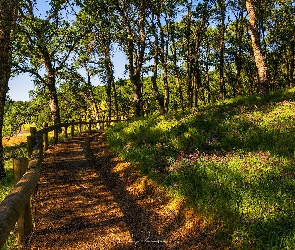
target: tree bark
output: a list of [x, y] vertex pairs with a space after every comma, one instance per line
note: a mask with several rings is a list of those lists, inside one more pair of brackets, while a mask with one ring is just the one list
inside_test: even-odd
[[[168, 80], [167, 61], [167, 56], [168, 51], [165, 50], [165, 42], [164, 29], [161, 23], [160, 16], [161, 15], [157, 14], [157, 22], [160, 32], [160, 58], [163, 70], [163, 76], [164, 94], [164, 109], [165, 113], [167, 113], [169, 108], [169, 101], [170, 97]], [[167, 21], [166, 24], [167, 25], [168, 25]]]
[[291, 89], [294, 85], [294, 75], [295, 59], [295, 34], [292, 38], [291, 42], [291, 46], [290, 51], [291, 49], [290, 62], [289, 75], [289, 86]]
[[221, 28], [219, 44], [219, 55], [220, 53], [219, 62], [219, 76], [220, 92], [219, 90], [220, 99], [225, 99], [225, 90], [224, 71], [224, 43], [225, 25], [225, 20], [226, 10], [225, 1], [223, 0], [219, 0], [218, 3], [220, 9], [221, 17]]
[[153, 12], [152, 17], [152, 21], [150, 29], [154, 37], [153, 48], [154, 55], [153, 53], [153, 65], [152, 72], [153, 70], [153, 75], [151, 78], [153, 88], [155, 95], [155, 97], [158, 103], [160, 115], [165, 113], [164, 104], [164, 99], [159, 90], [157, 82], [158, 77], [158, 73], [159, 55], [159, 38], [156, 29], [154, 21], [155, 17]]
[[94, 110], [95, 118], [97, 120], [99, 120], [99, 110], [97, 104], [96, 104], [94, 95], [93, 91], [93, 87], [91, 83], [91, 79], [90, 74], [86, 68], [87, 74], [87, 80], [86, 84], [90, 97], [90, 101], [92, 106]]
[[114, 101], [115, 110], [116, 120], [119, 120], [119, 110], [117, 98], [117, 93], [115, 81], [113, 81], [112, 84], [113, 93]]
[[48, 90], [49, 98], [49, 105], [51, 112], [52, 121], [54, 125], [59, 123], [61, 122], [60, 117], [60, 111], [58, 101], [57, 93], [56, 88], [55, 75], [55, 71], [52, 66], [51, 62], [48, 55], [48, 59], [46, 56], [45, 58], [45, 62], [44, 62], [48, 79], [47, 80], [45, 84], [46, 84]]
[[110, 49], [108, 44], [105, 44], [104, 52], [105, 56], [105, 65], [107, 73], [107, 86], [106, 84], [107, 94], [108, 112], [108, 119], [111, 120], [112, 112], [112, 91], [112, 87], [114, 80], [113, 66], [111, 60], [111, 56]]
[[257, 20], [254, 7], [254, 4], [252, 0], [246, 0], [246, 8], [248, 13], [249, 19], [249, 29], [251, 37], [253, 53], [254, 53], [254, 57], [258, 73], [259, 91], [262, 96], [267, 95], [269, 91], [268, 86], [268, 82], [267, 69], [263, 55], [261, 47], [260, 38], [258, 29]]
[[[129, 8], [125, 2], [123, 3], [123, 7], [120, 6], [120, 1], [114, 1], [115, 5], [120, 14], [125, 30], [126, 28], [127, 37], [124, 37], [122, 42], [125, 44], [125, 52], [127, 56], [128, 60], [128, 65], [129, 77], [132, 85], [133, 91], [133, 100], [134, 116], [139, 118], [142, 114], [142, 89], [141, 72], [143, 64], [146, 46], [146, 35], [145, 31], [146, 13], [146, 1], [140, 1], [138, 5], [138, 16], [137, 20], [130, 20], [128, 14], [125, 10], [126, 8], [127, 12]], [[134, 29], [134, 25], [136, 26]]]
[[190, 42], [191, 44], [191, 15], [192, 1], [189, 2], [187, 6], [187, 18], [186, 37], [186, 41], [187, 45], [186, 52], [186, 58], [185, 58], [187, 65], [187, 75], [186, 79], [187, 83], [187, 97], [188, 101], [187, 106], [188, 108], [192, 108], [193, 104], [193, 93], [192, 78], [192, 74], [191, 49]]
[[[194, 47], [192, 46], [190, 51], [191, 55], [191, 65], [190, 67], [192, 78], [195, 83], [194, 85], [193, 83], [193, 90], [195, 102], [195, 107], [197, 107], [198, 106], [199, 92], [202, 85], [202, 81], [201, 77], [202, 75], [200, 67], [200, 49], [202, 42], [206, 29], [209, 15], [208, 6], [209, 1], [207, 0], [208, 1], [204, 1], [203, 5], [202, 16], [201, 20], [200, 25], [195, 35], [195, 41]], [[192, 101], [193, 103], [193, 99], [192, 97]]]
[[[175, 74], [175, 78], [178, 89], [179, 99], [180, 104], [182, 112], [184, 112], [184, 103], [182, 87], [180, 81], [180, 75], [177, 63], [176, 45], [174, 45], [173, 46], [173, 67]], [[172, 44], [176, 43], [175, 42], [174, 34], [175, 30], [173, 30], [171, 34], [171, 35]]]
[[16, 17], [19, 5], [19, 1], [15, 0], [0, 0], [0, 132], [1, 136], [0, 145], [0, 179], [5, 177], [4, 160], [3, 154], [2, 135], [3, 123], [4, 111], [6, 96], [8, 89], [8, 82], [10, 77], [11, 69], [11, 32], [15, 25], [16, 21]]

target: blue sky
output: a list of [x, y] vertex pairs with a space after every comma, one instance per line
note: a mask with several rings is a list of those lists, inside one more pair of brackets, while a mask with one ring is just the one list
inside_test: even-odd
[[[20, 75], [10, 79], [9, 84], [9, 90], [8, 94], [11, 99], [17, 101], [28, 101], [29, 99], [29, 91], [34, 89], [34, 85], [33, 80], [28, 74], [22, 74]], [[116, 52], [114, 56], [113, 61], [115, 73], [115, 78], [117, 79], [122, 78], [126, 78], [125, 74], [124, 76], [126, 58], [124, 54], [121, 52]], [[98, 78], [94, 78], [93, 85], [97, 85], [100, 83]]]
[[[33, 77], [32, 79], [29, 75], [30, 74], [22, 74], [10, 79], [9, 84], [9, 90], [8, 94], [11, 99], [17, 101], [28, 101], [29, 99], [29, 91], [34, 89]], [[122, 52], [118, 51], [116, 51], [113, 58], [113, 61], [115, 73], [115, 78], [117, 79], [126, 77], [124, 74], [125, 69], [126, 57]], [[37, 0], [37, 3], [38, 15], [40, 14], [42, 16], [46, 16], [46, 9], [48, 9], [48, 0]], [[93, 85], [97, 85], [100, 83], [98, 78], [97, 78], [93, 80]]]

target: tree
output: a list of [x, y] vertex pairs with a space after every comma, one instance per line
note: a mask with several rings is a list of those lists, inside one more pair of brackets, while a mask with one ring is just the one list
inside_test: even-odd
[[16, 71], [20, 73], [28, 73], [35, 78], [35, 83], [46, 88], [49, 99], [49, 104], [51, 111], [51, 115], [53, 124], [60, 123], [60, 111], [58, 102], [56, 82], [60, 72], [67, 66], [66, 63], [79, 40], [82, 35], [76, 30], [72, 29], [70, 22], [64, 18], [61, 12], [65, 10], [66, 6], [65, 2], [53, 1], [50, 2], [51, 8], [47, 13], [46, 17], [42, 18], [36, 14], [36, 4], [28, 0], [21, 10], [20, 21], [14, 34], [15, 38], [14, 59], [13, 65]]
[[19, 0], [9, 0], [11, 1], [4, 0], [0, 0], [0, 132], [1, 136], [0, 145], [0, 179], [5, 176], [4, 161], [3, 153], [2, 136], [3, 123], [4, 111], [6, 96], [8, 89], [8, 82], [10, 77], [11, 69], [11, 59], [12, 61], [11, 55], [12, 51], [11, 50], [11, 32], [15, 26], [17, 13], [19, 6]]
[[[79, 45], [77, 53], [78, 59], [76, 65], [81, 67], [82, 66], [86, 71], [88, 78], [86, 82], [90, 95], [92, 106], [96, 106], [94, 99], [92, 87], [90, 80], [90, 76], [99, 75], [100, 79], [105, 86], [107, 95], [108, 111], [107, 117], [111, 121], [112, 113], [112, 105], [114, 102], [116, 117], [118, 120], [118, 109], [115, 84], [114, 76], [114, 72], [112, 60], [112, 47], [115, 39], [114, 36], [114, 17], [106, 12], [112, 12], [109, 8], [115, 8], [107, 4], [107, 2], [102, 0], [103, 1], [97, 1], [89, 6], [89, 3], [82, 6], [82, 9], [79, 13], [76, 24], [86, 28], [88, 30], [86, 35]], [[96, 115], [97, 111], [95, 111]], [[98, 116], [96, 116], [97, 120]]]
[[268, 87], [268, 82], [267, 69], [263, 55], [261, 47], [259, 31], [258, 32], [257, 20], [255, 10], [255, 6], [253, 0], [246, 0], [246, 8], [248, 13], [249, 19], [249, 29], [251, 36], [252, 45], [254, 56], [255, 61], [258, 72], [259, 88], [261, 95], [267, 95], [269, 90]]
[[142, 115], [142, 83], [141, 78], [142, 68], [144, 63], [146, 46], [146, 29], [145, 31], [147, 12], [147, 1], [123, 1], [113, 0], [109, 2], [114, 4], [118, 13], [118, 18], [119, 22], [116, 23], [118, 31], [117, 35], [117, 39], [119, 43], [122, 47], [127, 56], [128, 60], [128, 68], [129, 76], [133, 89], [133, 94], [134, 100], [133, 104], [134, 112], [134, 116], [138, 117]]
[[219, 77], [220, 89], [219, 93], [220, 95], [220, 99], [224, 99], [226, 94], [225, 82], [224, 77], [224, 37], [226, 28], [225, 24], [226, 12], [226, 1], [224, 0], [217, 0], [220, 13], [220, 22], [221, 22], [220, 26], [220, 30], [219, 49], [220, 56], [219, 59]]
[[32, 115], [32, 111], [30, 106], [30, 102], [16, 101], [8, 100], [6, 101], [5, 110], [4, 125], [3, 132], [1, 132], [5, 135], [11, 135], [11, 136], [21, 130], [22, 125], [26, 124], [31, 122]]

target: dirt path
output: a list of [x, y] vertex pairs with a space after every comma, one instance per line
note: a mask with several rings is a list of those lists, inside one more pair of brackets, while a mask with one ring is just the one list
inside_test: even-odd
[[[169, 198], [165, 194], [128, 164], [123, 162], [112, 154], [106, 145], [103, 134], [93, 134], [71, 139], [54, 146], [46, 152], [41, 173], [41, 177], [33, 206], [35, 223], [35, 228], [26, 245], [25, 249], [110, 249], [114, 250], [137, 249], [212, 249], [210, 233], [207, 226], [203, 220], [195, 215], [192, 211], [184, 210], [182, 201]], [[202, 231], [206, 226], [207, 232]]]

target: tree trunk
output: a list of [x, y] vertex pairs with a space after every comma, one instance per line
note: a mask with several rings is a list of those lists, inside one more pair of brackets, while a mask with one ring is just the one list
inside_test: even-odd
[[10, 77], [11, 69], [11, 31], [15, 25], [16, 17], [19, 4], [19, 1], [15, 0], [9, 0], [11, 1], [4, 0], [0, 0], [0, 132], [1, 136], [0, 145], [0, 180], [5, 176], [4, 161], [2, 139], [2, 133], [3, 125], [4, 111], [6, 96], [8, 89], [8, 82]]
[[[139, 11], [137, 20], [130, 20], [128, 14], [125, 10], [120, 7], [119, 1], [116, 1], [115, 4], [120, 14], [126, 30], [127, 34], [127, 38], [125, 37], [123, 42], [124, 42], [126, 50], [125, 50], [128, 60], [128, 64], [129, 76], [133, 89], [133, 98], [134, 116], [137, 117], [141, 116], [142, 110], [142, 83], [140, 77], [144, 58], [146, 46], [145, 22], [146, 16], [146, 1], [139, 1], [138, 11]], [[138, 26], [134, 28], [134, 26]]]
[[196, 80], [195, 93], [195, 107], [198, 107], [199, 97], [200, 88], [203, 87], [202, 82], [202, 73], [200, 67], [200, 63], [199, 60], [195, 66], [196, 66], [196, 78], [195, 82]]
[[86, 86], [87, 86], [90, 97], [90, 101], [92, 106], [94, 110], [95, 118], [97, 120], [99, 120], [99, 112], [97, 104], [96, 104], [94, 95], [93, 91], [93, 87], [92, 87], [90, 74], [86, 68], [87, 74], [87, 79]]
[[219, 44], [219, 55], [220, 53], [219, 62], [219, 76], [220, 92], [219, 90], [220, 99], [225, 99], [225, 90], [224, 71], [224, 43], [225, 25], [225, 19], [226, 11], [225, 0], [219, 0], [218, 3], [220, 9], [221, 19], [221, 28]]
[[[159, 106], [159, 110], [160, 114], [164, 114], [165, 113], [164, 104], [164, 99], [159, 90], [157, 82], [158, 75], [158, 71], [159, 53], [159, 41], [158, 34], [157, 34], [154, 22], [152, 22], [151, 26], [151, 30], [154, 36], [154, 46], [153, 44], [154, 53], [153, 58], [154, 56], [153, 70], [152, 68], [153, 74], [153, 75], [151, 78], [153, 88], [155, 95], [155, 97], [157, 101]], [[153, 15], [152, 20], [154, 20], [154, 16]]]
[[105, 64], [107, 72], [107, 87], [106, 85], [107, 90], [107, 94], [108, 112], [108, 120], [111, 120], [112, 102], [112, 98], [111, 91], [114, 80], [113, 66], [111, 60], [111, 56], [110, 49], [108, 45], [105, 45], [105, 52], [104, 50], [105, 56]]
[[291, 89], [294, 85], [294, 74], [295, 58], [295, 35], [294, 35], [291, 41], [291, 49], [290, 47], [291, 51], [290, 60], [289, 77], [289, 85]]
[[210, 85], [209, 70], [209, 64], [210, 63], [206, 62], [205, 67], [205, 75], [206, 83], [205, 85], [208, 93], [207, 96], [207, 102], [208, 104], [211, 103], [211, 92]]
[[[193, 45], [190, 49], [190, 59], [191, 57], [190, 73], [192, 76], [195, 83], [193, 86], [194, 87], [192, 90], [194, 94], [195, 104], [196, 108], [198, 106], [199, 92], [200, 88], [202, 85], [200, 66], [200, 60], [199, 62], [200, 54], [200, 49], [204, 35], [205, 32], [208, 19], [208, 13], [209, 13], [208, 9], [208, 5], [209, 1], [207, 0], [208, 1], [204, 1], [203, 6], [202, 17], [199, 28], [197, 32], [197, 34], [195, 34], [195, 43], [193, 48]], [[192, 101], [193, 103], [193, 99], [192, 97]]]
[[112, 86], [113, 92], [114, 102], [115, 110], [116, 120], [119, 120], [119, 110], [117, 98], [117, 92], [116, 88], [115, 81], [113, 81]]
[[246, 0], [246, 6], [249, 18], [249, 29], [251, 37], [253, 53], [254, 53], [254, 57], [258, 73], [259, 91], [262, 96], [267, 95], [269, 91], [268, 86], [267, 68], [266, 66], [261, 47], [260, 38], [258, 29], [256, 16], [254, 7], [254, 3], [250, 0]]
[[[236, 24], [235, 28], [236, 28], [235, 32], [236, 38], [238, 45], [238, 51], [236, 55], [235, 56], [235, 61], [237, 73], [236, 79], [237, 95], [240, 97], [242, 94], [242, 83], [241, 79], [242, 61], [242, 57], [241, 59], [242, 53], [242, 44], [243, 30], [243, 26], [242, 22], [236, 22]], [[241, 18], [243, 18], [243, 13], [241, 10], [240, 17]]]
[[141, 84], [140, 75], [135, 75], [130, 78], [130, 79], [132, 83], [133, 93], [133, 102], [134, 116], [136, 117], [140, 117], [142, 113], [142, 99]]
[[186, 79], [187, 83], [187, 97], [188, 101], [187, 106], [188, 108], [192, 108], [193, 102], [193, 95], [192, 76], [192, 71], [191, 52], [191, 45], [190, 47], [191, 39], [191, 14], [192, 2], [191, 0], [189, 4], [188, 2], [187, 11], [187, 18], [186, 37], [186, 42], [187, 46], [186, 51], [186, 60], [185, 58], [187, 65], [187, 75]]
[[[182, 87], [180, 82], [179, 71], [177, 63], [176, 45], [174, 45], [173, 52], [173, 67], [175, 74], [176, 83], [178, 87], [179, 100], [182, 112], [184, 112], [184, 105], [183, 94]], [[171, 36], [172, 44], [176, 43], [175, 42], [174, 34], [175, 30], [173, 29]]]
[[[166, 114], [168, 112], [169, 100], [169, 86], [168, 81], [167, 62], [167, 58], [166, 54], [168, 53], [165, 49], [165, 42], [164, 31], [161, 23], [160, 16], [161, 15], [157, 15], [157, 23], [160, 30], [160, 56], [161, 62], [163, 69], [163, 77], [164, 95], [164, 110]], [[166, 21], [166, 25], [168, 25], [167, 23]]]
[[158, 55], [157, 51], [158, 49], [156, 45], [155, 47], [154, 61], [153, 70], [153, 76], [151, 78], [153, 89], [155, 93], [155, 96], [158, 102], [159, 108], [160, 115], [165, 113], [164, 107], [164, 103], [163, 96], [160, 94], [157, 83], [158, 59]]
[[49, 105], [51, 112], [52, 121], [54, 125], [59, 123], [61, 122], [60, 117], [60, 111], [58, 101], [57, 93], [56, 88], [55, 75], [54, 70], [49, 60], [46, 60], [44, 64], [45, 64], [47, 76], [48, 78], [46, 82], [46, 86], [48, 90], [49, 100]]

